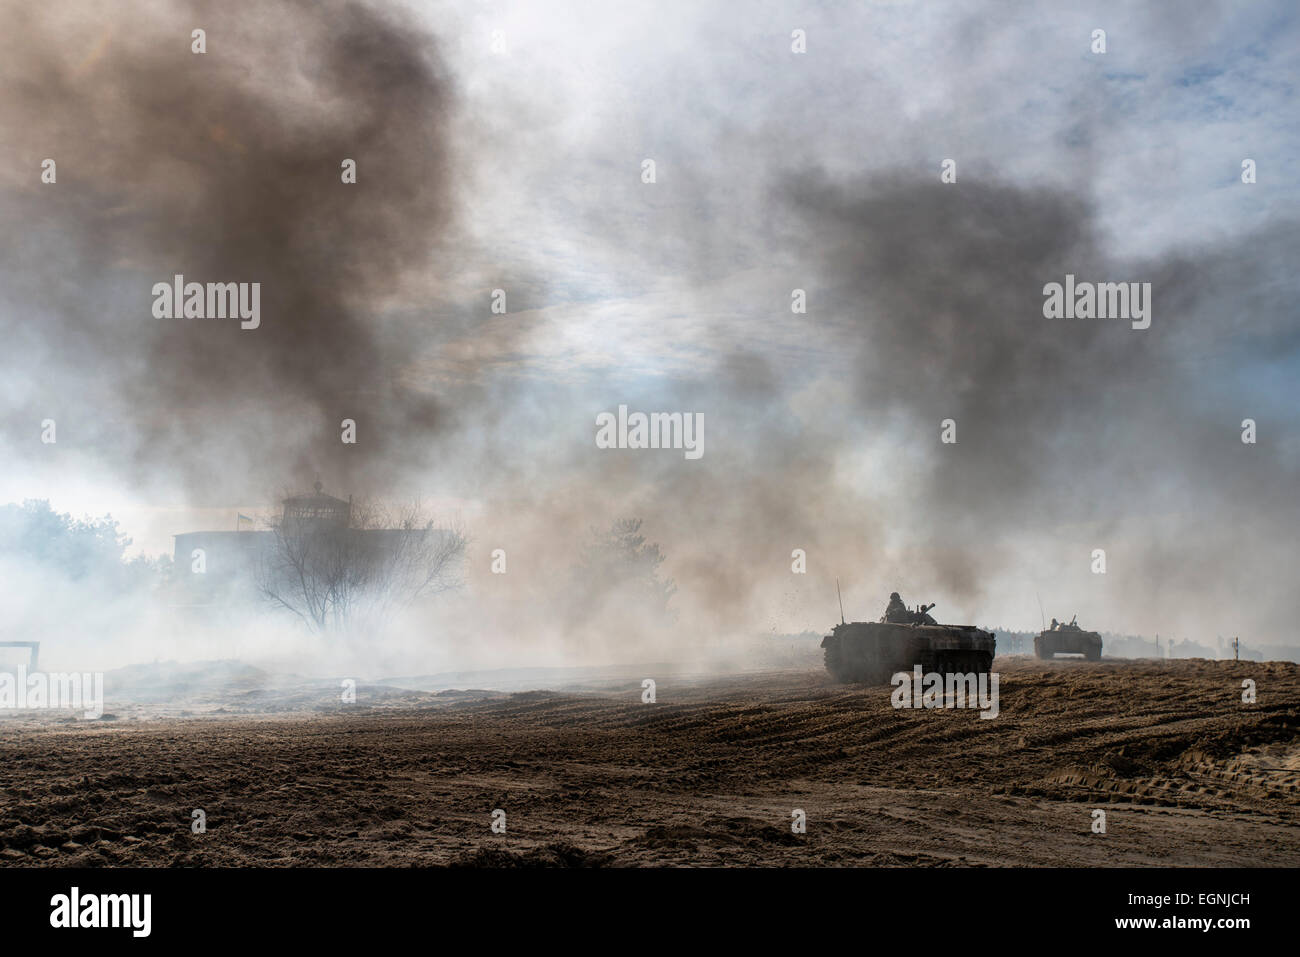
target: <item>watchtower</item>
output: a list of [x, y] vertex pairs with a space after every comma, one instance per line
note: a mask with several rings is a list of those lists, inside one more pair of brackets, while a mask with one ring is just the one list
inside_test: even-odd
[[286, 528], [305, 525], [329, 526], [345, 528], [350, 525], [352, 508], [351, 495], [346, 501], [324, 493], [321, 483], [317, 480], [314, 484], [314, 494], [288, 497], [284, 500], [283, 520]]

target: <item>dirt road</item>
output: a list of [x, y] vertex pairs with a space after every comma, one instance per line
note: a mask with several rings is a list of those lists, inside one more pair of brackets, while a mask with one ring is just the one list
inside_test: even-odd
[[[430, 864], [743, 865], [1300, 865], [1300, 664], [1196, 661], [1084, 663], [999, 659], [1001, 714], [985, 721], [974, 711], [893, 709], [887, 687], [838, 686], [814, 669], [718, 678], [661, 678], [655, 704], [643, 704], [636, 679], [596, 693], [424, 692], [369, 708], [364, 685], [354, 706], [328, 700], [289, 713], [56, 723], [8, 718], [0, 726], [0, 863], [28, 865], [426, 865]], [[1241, 703], [1242, 680], [1256, 681], [1258, 703]], [[806, 812], [807, 834], [790, 831], [795, 809]], [[494, 808], [506, 813], [506, 833], [491, 832]], [[206, 834], [190, 829], [195, 808], [206, 814]], [[1092, 833], [1095, 808], [1106, 814], [1106, 834]]]

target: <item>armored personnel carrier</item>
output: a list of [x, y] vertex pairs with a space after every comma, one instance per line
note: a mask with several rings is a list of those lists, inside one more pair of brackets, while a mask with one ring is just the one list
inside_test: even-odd
[[1098, 633], [1083, 630], [1077, 625], [1077, 614], [1070, 623], [1059, 623], [1053, 618], [1051, 627], [1039, 633], [1034, 640], [1035, 656], [1040, 659], [1050, 660], [1057, 654], [1082, 654], [1089, 660], [1100, 660], [1102, 649], [1102, 638]]
[[925, 673], [986, 673], [990, 671], [996, 644], [993, 633], [968, 625], [939, 624], [928, 614], [934, 603], [909, 610], [896, 593], [892, 593], [887, 611], [878, 622], [840, 622], [822, 642], [826, 670], [838, 681], [880, 684], [889, 682], [892, 674], [911, 671], [919, 664]]

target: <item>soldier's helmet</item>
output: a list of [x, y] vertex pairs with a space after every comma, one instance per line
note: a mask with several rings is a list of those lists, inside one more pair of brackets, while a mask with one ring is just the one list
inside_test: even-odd
[[890, 594], [890, 600], [901, 600], [899, 593], [895, 591]]

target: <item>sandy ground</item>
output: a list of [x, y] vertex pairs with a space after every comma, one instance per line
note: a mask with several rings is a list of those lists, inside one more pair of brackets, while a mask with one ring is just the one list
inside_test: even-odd
[[[107, 721], [8, 715], [0, 724], [0, 863], [20, 865], [900, 865], [1194, 865], [1297, 866], [1300, 856], [1300, 664], [1191, 661], [1040, 662], [1000, 657], [1001, 715], [982, 721], [976, 711], [894, 710], [886, 687], [839, 686], [815, 668], [723, 677], [660, 676], [655, 704], [642, 704], [639, 676], [577, 691], [414, 691], [362, 684], [356, 705], [339, 704], [336, 684], [290, 692], [240, 689], [191, 695], [190, 709], [127, 701]], [[1241, 703], [1242, 679], [1257, 682], [1258, 704]], [[807, 834], [791, 833], [792, 810], [807, 812]], [[1093, 808], [1105, 810], [1107, 833], [1092, 834]], [[207, 832], [191, 833], [191, 811], [206, 812]], [[506, 811], [506, 834], [490, 830], [494, 808]]]

